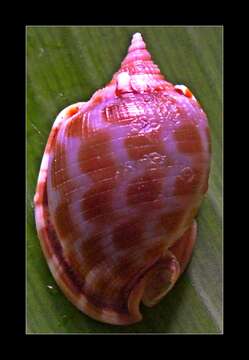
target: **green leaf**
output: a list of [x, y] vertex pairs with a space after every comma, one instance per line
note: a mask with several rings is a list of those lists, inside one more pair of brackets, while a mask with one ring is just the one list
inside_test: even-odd
[[[28, 72], [27, 97], [27, 240], [27, 333], [223, 333], [222, 307], [222, 254], [223, 250], [222, 225], [222, 99], [222, 27], [54, 27], [28, 26], [27, 31], [27, 68]], [[94, 91], [102, 87], [110, 80], [126, 53], [133, 33], [138, 31], [142, 33], [153, 59], [167, 79], [175, 84], [184, 84], [189, 87], [200, 102], [208, 116], [211, 132], [213, 153], [208, 195], [203, 202], [198, 218], [198, 239], [191, 262], [187, 270], [170, 293], [154, 308], [147, 308], [142, 305], [143, 320], [137, 324], [129, 326], [112, 326], [95, 321], [77, 310], [65, 297], [57, 286], [49, 270], [42, 254], [36, 231], [34, 219], [33, 198], [41, 160], [46, 142], [54, 119], [60, 110], [73, 103], [88, 100]]]

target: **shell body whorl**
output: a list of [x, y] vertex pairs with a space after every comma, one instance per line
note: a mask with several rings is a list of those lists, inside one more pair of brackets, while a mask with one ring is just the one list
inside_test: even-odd
[[197, 101], [185, 85], [174, 86], [165, 79], [151, 59], [141, 35], [137, 33], [133, 37], [129, 50], [119, 69], [106, 87], [95, 92], [88, 102], [71, 105], [58, 115], [49, 137], [42, 163], [34, 202], [37, 228], [43, 251], [53, 276], [67, 297], [81, 310], [97, 320], [114, 324], [129, 324], [141, 320], [139, 305], [141, 300], [148, 306], [154, 305], [171, 289], [189, 261], [196, 236], [196, 224], [194, 220], [204, 195], [207, 191], [210, 162], [210, 141], [207, 118]]

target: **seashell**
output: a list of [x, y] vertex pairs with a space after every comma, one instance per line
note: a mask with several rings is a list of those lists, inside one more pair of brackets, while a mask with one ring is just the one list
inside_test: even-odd
[[190, 259], [196, 239], [197, 225], [195, 218], [207, 189], [210, 164], [210, 138], [207, 117], [191, 91], [184, 85], [173, 85], [167, 81], [153, 62], [140, 33], [135, 33], [127, 55], [109, 84], [94, 93], [89, 101], [73, 104], [61, 111], [54, 122], [45, 150], [41, 165], [36, 192], [34, 199], [36, 224], [42, 248], [50, 269], [57, 283], [68, 299], [80, 310], [94, 319], [111, 324], [132, 324], [143, 319], [139, 309], [141, 300], [147, 306], [154, 306], [169, 292], [185, 269]]

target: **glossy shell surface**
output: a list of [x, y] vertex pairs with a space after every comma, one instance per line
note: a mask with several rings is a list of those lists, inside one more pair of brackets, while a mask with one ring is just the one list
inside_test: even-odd
[[172, 288], [190, 260], [196, 237], [197, 229], [195, 218], [208, 185], [211, 149], [207, 117], [191, 91], [184, 85], [173, 85], [166, 80], [152, 60], [141, 36], [138, 32], [133, 37], [128, 53], [112, 80], [106, 87], [95, 92], [90, 100], [69, 106], [58, 115], [53, 125], [42, 160], [34, 201], [36, 224], [42, 248], [52, 274], [67, 298], [79, 309], [94, 319], [113, 324], [131, 324], [143, 319], [138, 306], [142, 300], [146, 306], [153, 306]]

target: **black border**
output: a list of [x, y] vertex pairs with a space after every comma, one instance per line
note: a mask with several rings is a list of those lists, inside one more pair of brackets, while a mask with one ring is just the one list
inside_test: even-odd
[[13, 321], [9, 324], [11, 330], [20, 335], [26, 333], [26, 315], [25, 311], [26, 301], [26, 263], [25, 259], [26, 253], [25, 227], [26, 221], [26, 160], [25, 155], [26, 129], [25, 125], [26, 109], [26, 85], [28, 87], [26, 73], [26, 26], [39, 25], [77, 25], [81, 26], [88, 25], [94, 26], [105, 25], [115, 25], [119, 26], [132, 25], [150, 25], [161, 26], [173, 25], [177, 26], [190, 25], [219, 25], [224, 26], [224, 19], [212, 13], [212, 18], [208, 18], [204, 16], [200, 17], [198, 21], [194, 21], [184, 15], [184, 8], [182, 8], [180, 16], [176, 20], [172, 15], [170, 20], [166, 18], [159, 20], [158, 13], [156, 19], [144, 19], [140, 24], [137, 18], [133, 20], [134, 16], [129, 15], [129, 20], [116, 22], [117, 18], [106, 17], [104, 21], [95, 21], [91, 23], [88, 21], [72, 23], [54, 22], [39, 22], [29, 21], [16, 27], [14, 42], [8, 43], [10, 50], [9, 55], [14, 51], [14, 54], [8, 57], [8, 62], [12, 60], [11, 68], [15, 70], [7, 80], [9, 91], [9, 108], [12, 115], [7, 117], [11, 121], [10, 128], [12, 146], [7, 139], [7, 148], [11, 148], [11, 154], [9, 158], [13, 173], [11, 178], [13, 182], [6, 187], [16, 189], [12, 205], [10, 203], [10, 199], [5, 200], [10, 205], [8, 213], [10, 221], [7, 227], [10, 231], [7, 231], [5, 237], [10, 245], [11, 257], [11, 269], [14, 273], [9, 275], [15, 279], [11, 286], [15, 293], [11, 296], [12, 304], [8, 303], [7, 307], [13, 314]]

